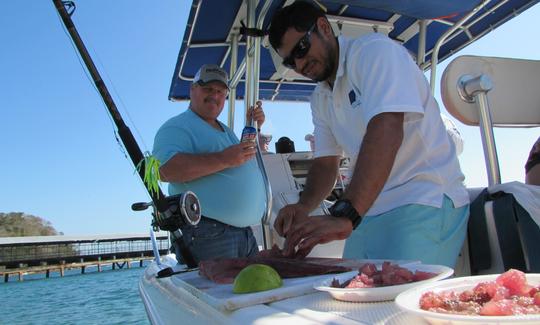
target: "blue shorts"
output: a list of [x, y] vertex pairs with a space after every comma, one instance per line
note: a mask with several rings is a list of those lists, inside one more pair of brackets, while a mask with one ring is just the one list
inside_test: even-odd
[[458, 208], [454, 208], [452, 201], [445, 195], [443, 204], [441, 208], [415, 204], [406, 205], [376, 216], [368, 216], [364, 218], [359, 226], [346, 241], [344, 253], [344, 257], [359, 259], [396, 259], [419, 260], [426, 264], [439, 264], [454, 267], [465, 238], [469, 213], [469, 205]]
[[[183, 239], [186, 245], [190, 250], [196, 262], [209, 259], [220, 258], [248, 257], [255, 255], [258, 251], [258, 246], [251, 227], [240, 228], [225, 224], [210, 218], [202, 217], [200, 222], [195, 226], [187, 226], [182, 229]], [[184, 264], [177, 244], [173, 243], [179, 264]]]

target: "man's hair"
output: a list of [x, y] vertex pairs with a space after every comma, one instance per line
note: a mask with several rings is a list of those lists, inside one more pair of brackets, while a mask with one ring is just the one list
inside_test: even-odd
[[279, 49], [282, 45], [281, 41], [284, 34], [290, 27], [294, 27], [299, 32], [307, 32], [319, 17], [326, 17], [324, 12], [321, 8], [317, 7], [306, 1], [297, 1], [286, 7], [279, 9], [273, 16], [269, 30], [269, 39], [270, 43], [275, 50]]

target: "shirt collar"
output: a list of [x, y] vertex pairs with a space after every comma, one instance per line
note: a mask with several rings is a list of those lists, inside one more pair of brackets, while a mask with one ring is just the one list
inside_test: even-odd
[[346, 58], [346, 54], [348, 51], [351, 39], [341, 35], [342, 36], [338, 36], [339, 53], [339, 57], [338, 68], [336, 74], [336, 81], [344, 74], [345, 70]]

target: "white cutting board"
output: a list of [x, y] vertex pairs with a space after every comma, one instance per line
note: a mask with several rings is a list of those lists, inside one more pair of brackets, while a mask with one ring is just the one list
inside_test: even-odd
[[283, 279], [283, 286], [275, 289], [259, 292], [243, 294], [234, 294], [232, 291], [233, 284], [217, 284], [198, 274], [198, 270], [172, 277], [172, 282], [188, 291], [193, 295], [215, 308], [222, 311], [230, 311], [249, 306], [276, 301], [315, 292], [313, 285], [318, 282], [335, 275], [331, 274], [287, 279]]
[[[186, 290], [209, 305], [221, 311], [230, 311], [245, 307], [264, 303], [268, 303], [315, 292], [313, 285], [325, 279], [335, 277], [337, 274], [329, 274], [297, 278], [283, 279], [283, 286], [272, 290], [245, 294], [234, 294], [232, 291], [232, 284], [217, 284], [198, 274], [198, 271], [193, 271], [173, 276], [171, 280], [176, 285]], [[348, 266], [361, 264], [368, 262], [381, 263], [381, 260], [349, 260], [341, 263]], [[391, 261], [394, 263], [402, 265], [419, 263], [416, 261]]]

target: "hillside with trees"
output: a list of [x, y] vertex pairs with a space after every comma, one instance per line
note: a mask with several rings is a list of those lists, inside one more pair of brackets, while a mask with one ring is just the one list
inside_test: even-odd
[[57, 231], [50, 222], [42, 218], [20, 212], [11, 212], [9, 213], [0, 213], [0, 237], [36, 236], [41, 236], [62, 235], [62, 233]]

